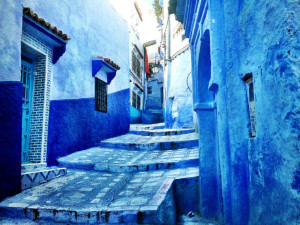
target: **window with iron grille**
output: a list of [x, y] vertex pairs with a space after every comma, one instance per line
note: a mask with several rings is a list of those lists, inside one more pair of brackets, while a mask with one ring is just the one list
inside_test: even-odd
[[136, 108], [139, 109], [140, 109], [141, 102], [141, 98], [138, 94], [137, 96], [137, 102], [136, 106], [137, 104]]
[[140, 110], [141, 106], [141, 97], [133, 91], [131, 93], [131, 105], [136, 108]]
[[99, 111], [107, 113], [107, 83], [95, 77], [95, 108], [98, 112]]
[[132, 107], [133, 105], [136, 109], [137, 106], [136, 104], [137, 100], [137, 96], [136, 93], [132, 91]]
[[252, 73], [250, 74], [246, 74], [244, 80], [246, 84], [247, 92], [248, 106], [249, 112], [250, 130], [250, 137], [255, 137], [256, 135], [256, 118], [255, 105], [255, 101], [254, 90]]
[[134, 71], [134, 73], [139, 77], [137, 78], [141, 78], [141, 66], [140, 62], [134, 53], [133, 51], [132, 54], [132, 71]]
[[148, 86], [147, 89], [147, 94], [152, 94], [152, 86]]
[[132, 51], [132, 69], [135, 73], [136, 69], [136, 63], [137, 59], [134, 53]]

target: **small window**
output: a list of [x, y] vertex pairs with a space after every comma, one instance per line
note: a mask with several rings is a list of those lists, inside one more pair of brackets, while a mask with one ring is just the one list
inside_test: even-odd
[[99, 111], [107, 113], [107, 83], [95, 77], [95, 108], [98, 112]]
[[250, 137], [255, 137], [256, 135], [256, 120], [255, 103], [255, 97], [254, 92], [253, 79], [252, 74], [247, 74], [244, 79], [244, 80], [246, 83], [247, 92], [248, 106], [249, 112], [250, 130]]
[[132, 91], [132, 106], [136, 108], [137, 106], [136, 105], [137, 97], [136, 93]]
[[141, 69], [140, 62], [137, 58], [136, 67], [136, 73], [139, 78], [141, 78]]
[[132, 51], [132, 71], [136, 74], [139, 79], [141, 79], [141, 64], [140, 62], [134, 53]]
[[141, 97], [139, 95], [132, 91], [131, 94], [132, 98], [131, 96], [131, 105], [136, 108], [140, 110], [141, 106]]
[[141, 102], [141, 98], [138, 94], [137, 96], [137, 102], [136, 106], [137, 104], [136, 108], [139, 109], [140, 109]]
[[147, 87], [147, 94], [152, 94], [152, 86], [148, 86], [150, 87]]
[[137, 59], [134, 53], [132, 51], [132, 69], [135, 73], [136, 71], [136, 63]]

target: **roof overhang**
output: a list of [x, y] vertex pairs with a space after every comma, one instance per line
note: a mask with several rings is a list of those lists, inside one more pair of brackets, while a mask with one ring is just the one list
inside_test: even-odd
[[97, 73], [101, 70], [101, 72], [105, 73], [107, 76], [107, 84], [109, 85], [114, 78], [115, 78], [117, 70], [117, 68], [113, 67], [113, 66], [106, 62], [102, 59], [98, 59], [96, 60], [92, 60], [92, 76], [95, 77]]
[[[56, 34], [51, 30], [46, 27], [40, 22], [31, 17], [24, 13], [23, 14], [23, 19], [22, 30], [33, 37], [42, 42], [53, 49], [52, 63], [55, 64], [61, 56], [65, 53], [66, 49], [66, 45], [69, 39], [65, 39]], [[43, 20], [43, 24], [47, 23], [50, 28], [51, 25]], [[39, 18], [36, 14], [36, 18]]]

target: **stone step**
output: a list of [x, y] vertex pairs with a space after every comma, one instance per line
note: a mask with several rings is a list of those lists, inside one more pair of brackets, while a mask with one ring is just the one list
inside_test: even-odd
[[191, 133], [189, 134], [176, 135], [166, 136], [146, 136], [130, 134], [126, 134], [121, 136], [105, 140], [101, 142], [100, 146], [104, 148], [122, 149], [133, 150], [165, 150], [185, 148], [190, 148], [198, 146], [198, 138], [196, 133]]
[[184, 128], [182, 129], [163, 129], [145, 130], [130, 130], [130, 133], [133, 134], [147, 136], [166, 136], [177, 135], [193, 133], [195, 132], [195, 129], [193, 128]]
[[67, 174], [67, 169], [65, 168], [51, 167], [40, 167], [42, 168], [37, 168], [34, 170], [29, 170], [22, 171], [21, 176], [21, 188], [22, 190], [27, 189], [40, 184], [56, 178], [59, 177], [63, 176]]
[[22, 164], [21, 167], [23, 173], [32, 171], [39, 170], [43, 169], [47, 167], [47, 163], [32, 163], [28, 164]]
[[147, 171], [167, 169], [182, 168], [200, 165], [199, 164], [199, 152], [198, 148], [189, 148], [174, 150], [168, 150], [162, 151], [158, 150], [148, 151], [143, 150], [137, 151], [133, 150], [98, 148], [93, 148], [78, 152], [72, 154], [58, 159], [59, 165], [65, 167], [73, 169], [96, 170], [110, 172], [130, 172]]
[[[70, 170], [67, 175], [33, 188], [28, 189], [17, 195], [6, 199], [0, 203], [0, 218], [17, 218], [20, 220], [30, 219], [35, 222], [39, 222], [68, 223], [94, 224], [99, 223], [122, 224], [176, 224], [176, 206], [174, 194], [179, 193], [182, 195], [186, 190], [179, 190], [176, 181], [193, 180], [193, 186], [197, 186], [197, 182], [199, 173], [197, 167], [164, 171], [142, 172], [136, 173], [132, 175], [122, 173], [118, 174], [104, 173], [92, 171], [86, 171]], [[189, 198], [184, 204], [190, 204]], [[190, 190], [187, 194], [191, 194]]]
[[149, 130], [160, 129], [164, 129], [165, 125], [165, 123], [158, 123], [156, 124], [131, 124], [130, 126], [130, 130]]

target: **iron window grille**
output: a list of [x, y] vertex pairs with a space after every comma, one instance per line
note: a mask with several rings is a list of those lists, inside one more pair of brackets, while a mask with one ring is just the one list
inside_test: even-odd
[[250, 126], [250, 137], [255, 137], [256, 135], [256, 117], [255, 102], [254, 89], [252, 73], [248, 74], [245, 75], [244, 80], [246, 84], [247, 95], [248, 103], [249, 116]]
[[95, 78], [95, 110], [100, 111], [106, 113], [107, 113], [107, 83], [101, 80], [96, 77]]
[[131, 105], [136, 108], [140, 110], [141, 106], [141, 97], [133, 91], [131, 93]]
[[141, 66], [140, 62], [134, 53], [132, 51], [132, 69], [139, 79], [141, 79]]
[[132, 91], [132, 106], [136, 108], [136, 93]]
[[137, 96], [137, 105], [136, 103], [137, 107], [135, 108], [140, 109], [141, 102], [141, 98], [138, 94]]

